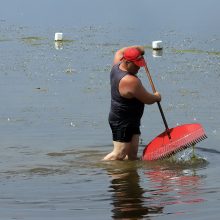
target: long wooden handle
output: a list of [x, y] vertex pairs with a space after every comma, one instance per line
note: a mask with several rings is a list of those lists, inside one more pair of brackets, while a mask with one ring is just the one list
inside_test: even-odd
[[[164, 114], [161, 106], [160, 102], [157, 102], [158, 106], [159, 109], [164, 123], [168, 137], [169, 137], [170, 140], [171, 138], [169, 128]], [[144, 67], [148, 77], [150, 84], [152, 88], [152, 90], [155, 94], [156, 91], [156, 88], [155, 87], [151, 76], [147, 66], [145, 62], [145, 66]]]

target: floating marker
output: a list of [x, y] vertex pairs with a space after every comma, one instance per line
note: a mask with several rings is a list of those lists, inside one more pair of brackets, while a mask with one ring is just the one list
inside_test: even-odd
[[62, 41], [63, 39], [63, 33], [55, 33], [55, 37], [54, 40], [57, 41]]
[[162, 50], [163, 49], [162, 42], [163, 41], [154, 41], [153, 40], [152, 45], [153, 50]]

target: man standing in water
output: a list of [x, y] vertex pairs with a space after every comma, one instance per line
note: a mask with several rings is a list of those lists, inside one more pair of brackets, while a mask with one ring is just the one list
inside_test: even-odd
[[144, 47], [140, 46], [130, 46], [118, 50], [115, 54], [114, 58], [113, 65], [110, 76], [111, 88], [111, 107], [109, 115], [109, 123], [112, 131], [113, 141], [113, 151], [104, 157], [103, 160], [124, 160], [122, 159], [136, 160], [137, 158], [138, 149], [140, 132], [140, 121], [142, 117], [144, 110], [144, 105], [147, 104], [149, 105], [161, 101], [161, 95], [157, 92], [153, 94], [148, 92], [143, 86], [140, 80], [136, 75], [141, 67], [145, 66], [145, 61], [143, 57], [144, 53]]

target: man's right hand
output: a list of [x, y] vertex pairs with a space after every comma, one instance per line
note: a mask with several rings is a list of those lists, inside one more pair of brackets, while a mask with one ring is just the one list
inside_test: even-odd
[[160, 93], [156, 91], [154, 94], [156, 96], [157, 102], [160, 102], [161, 101], [161, 97]]

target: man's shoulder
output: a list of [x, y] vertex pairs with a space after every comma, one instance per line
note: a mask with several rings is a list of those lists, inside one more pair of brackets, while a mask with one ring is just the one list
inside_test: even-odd
[[118, 63], [114, 63], [112, 66], [112, 68], [118, 68], [118, 67], [121, 63], [122, 62], [116, 62]]
[[111, 71], [118, 71], [119, 68], [118, 68], [120, 64], [121, 63], [117, 63], [113, 65], [112, 64]]
[[127, 83], [131, 82], [136, 83], [140, 83], [140, 79], [138, 77], [131, 74], [127, 74], [121, 79], [125, 82], [129, 82]]
[[130, 91], [134, 91], [142, 85], [141, 82], [139, 78], [133, 75], [128, 74], [122, 78], [120, 82], [120, 87], [125, 88], [126, 88]]
[[128, 74], [122, 78], [119, 84], [119, 90], [121, 94], [122, 95], [127, 98], [133, 98], [135, 93], [136, 93], [136, 92], [141, 86], [141, 82], [139, 78], [133, 75]]

